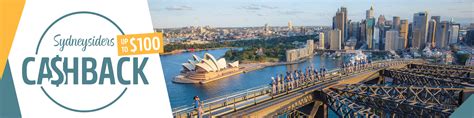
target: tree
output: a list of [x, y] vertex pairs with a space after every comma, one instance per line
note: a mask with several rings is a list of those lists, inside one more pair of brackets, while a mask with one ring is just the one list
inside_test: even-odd
[[470, 58], [470, 54], [466, 53], [457, 53], [456, 55], [457, 59], [456, 60], [458, 64], [462, 64], [462, 65], [466, 63], [466, 61]]

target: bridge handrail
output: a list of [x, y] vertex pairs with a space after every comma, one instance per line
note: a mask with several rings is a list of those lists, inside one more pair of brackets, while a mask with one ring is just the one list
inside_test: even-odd
[[[247, 95], [248, 93], [252, 93], [258, 91], [265, 91], [270, 89], [270, 86], [268, 85], [260, 85], [262, 86], [258, 86], [243, 90], [239, 91], [238, 91], [221, 96], [208, 99], [201, 101], [203, 106], [205, 106], [211, 104], [225, 101], [231, 99], [245, 97], [240, 95]], [[175, 114], [177, 112], [187, 111], [191, 111], [194, 110], [194, 106], [192, 105], [185, 105], [174, 108], [173, 109], [173, 114]]]
[[238, 96], [246, 94], [251, 92], [260, 91], [266, 89], [270, 88], [269, 87], [268, 85], [261, 85], [263, 86], [259, 86], [248, 89], [242, 91], [238, 91], [233, 93], [227, 94], [223, 96], [219, 97], [212, 98], [207, 100], [201, 101], [205, 103], [203, 104], [209, 103], [216, 102], [221, 100], [230, 98], [234, 97], [238, 97]]

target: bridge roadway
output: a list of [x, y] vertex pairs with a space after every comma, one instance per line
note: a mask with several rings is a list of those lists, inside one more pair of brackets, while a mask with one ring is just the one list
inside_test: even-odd
[[[204, 114], [203, 112], [203, 117], [220, 117], [218, 116], [227, 117], [268, 117], [271, 115], [275, 115], [274, 112], [279, 109], [280, 109], [286, 105], [315, 91], [319, 91], [325, 88], [342, 84], [353, 84], [373, 79], [379, 77], [379, 71], [388, 68], [396, 68], [403, 67], [411, 63], [420, 63], [423, 61], [417, 60], [391, 60], [387, 61], [377, 61], [367, 65], [366, 67], [358, 67], [358, 70], [349, 74], [342, 74], [339, 69], [329, 71], [325, 78], [321, 80], [315, 80], [306, 84], [291, 90], [285, 91], [279, 94], [272, 94], [272, 87], [267, 85], [250, 89], [240, 92], [229, 94], [229, 95], [202, 101]], [[184, 106], [182, 107], [174, 108], [173, 113], [175, 117], [185, 117], [196, 116], [197, 113], [192, 106]]]

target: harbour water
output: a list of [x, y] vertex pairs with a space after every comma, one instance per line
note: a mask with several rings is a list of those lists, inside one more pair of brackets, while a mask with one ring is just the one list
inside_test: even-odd
[[283, 65], [268, 67], [262, 69], [240, 74], [227, 78], [204, 84], [185, 84], [173, 83], [172, 81], [175, 76], [179, 74], [182, 68], [181, 64], [192, 58], [192, 54], [202, 57], [205, 53], [209, 53], [213, 55], [217, 58], [222, 57], [228, 49], [217, 49], [213, 50], [194, 52], [190, 52], [171, 55], [167, 55], [161, 56], [161, 59], [167, 87], [170, 101], [172, 108], [178, 107], [184, 105], [188, 105], [193, 103], [193, 97], [198, 96], [202, 99], [207, 99], [220, 96], [255, 87], [264, 85], [268, 85], [271, 81], [271, 77], [277, 74], [282, 74], [290, 70], [300, 69], [304, 69], [307, 67], [312, 66], [316, 68], [319, 68], [323, 66], [329, 70], [341, 65], [343, 61], [348, 59], [339, 58], [335, 59], [326, 56], [322, 56], [316, 55], [310, 59], [304, 62], [298, 64], [288, 65]]

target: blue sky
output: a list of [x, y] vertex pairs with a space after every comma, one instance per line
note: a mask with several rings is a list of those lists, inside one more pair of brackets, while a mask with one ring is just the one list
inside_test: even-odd
[[474, 22], [474, 0], [148, 0], [154, 28], [169, 28], [189, 26], [204, 26], [208, 25], [214, 27], [234, 27], [263, 26], [266, 22], [271, 26], [286, 26], [288, 21], [292, 21], [294, 26], [330, 26], [334, 15], [338, 8], [342, 6], [347, 7], [349, 16], [347, 17], [354, 21], [359, 21], [365, 17], [365, 11], [373, 5], [376, 17], [383, 14], [388, 19], [392, 19], [393, 16], [399, 16], [403, 19], [407, 19], [411, 21], [415, 12], [428, 11], [430, 16], [435, 15], [440, 15], [442, 20], [449, 20], [452, 18], [457, 22], [464, 24]]

